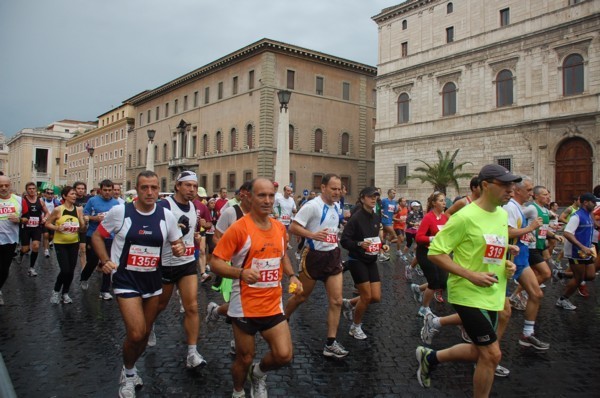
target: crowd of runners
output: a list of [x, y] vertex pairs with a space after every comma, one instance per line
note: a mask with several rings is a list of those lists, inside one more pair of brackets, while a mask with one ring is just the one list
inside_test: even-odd
[[[267, 397], [266, 374], [292, 362], [294, 349], [288, 320], [310, 297], [318, 281], [323, 283], [327, 296], [327, 335], [323, 337], [323, 356], [342, 360], [351, 352], [337, 340], [341, 315], [350, 322], [348, 334], [359, 341], [370, 338], [361, 323], [370, 306], [383, 300], [378, 265], [394, 256], [405, 265], [405, 278], [416, 303], [414, 313], [424, 319], [420, 335], [423, 345], [416, 348], [416, 375], [421, 387], [430, 387], [432, 371], [442, 362], [474, 362], [473, 396], [488, 397], [495, 377], [506, 377], [511, 371], [500, 365], [502, 355], [501, 342], [513, 310], [524, 311], [524, 325], [517, 344], [537, 350], [548, 350], [551, 346], [534, 329], [541, 300], [554, 300], [558, 310], [576, 311], [572, 295], [588, 296], [586, 282], [593, 280], [600, 266], [597, 254], [600, 223], [600, 185], [591, 193], [582, 193], [560, 214], [548, 190], [525, 176], [516, 175], [498, 165], [485, 165], [470, 183], [471, 194], [450, 201], [442, 192], [432, 192], [424, 205], [415, 200], [396, 199], [396, 190], [389, 189], [385, 198], [379, 188], [365, 187], [349, 212], [344, 200], [345, 190], [339, 176], [329, 173], [322, 178], [321, 190], [295, 201], [292, 187], [284, 186], [280, 194], [278, 184], [264, 177], [245, 182], [230, 200], [225, 189], [210, 198], [191, 170], [178, 174], [173, 195], [160, 200], [158, 175], [146, 170], [136, 177], [136, 200], [123, 200], [119, 185], [108, 180], [100, 182], [93, 195], [87, 195], [87, 186], [80, 182], [62, 188], [58, 198], [51, 188], [38, 193], [36, 184], [28, 183], [22, 196], [16, 196], [7, 176], [0, 176], [0, 290], [8, 278], [11, 263], [22, 264], [29, 256], [29, 276], [35, 278], [39, 248], [47, 258], [54, 252], [60, 269], [48, 305], [73, 305], [69, 292], [74, 279], [85, 292], [93, 275], [101, 277], [98, 299], [112, 300], [114, 294], [126, 328], [118, 396], [131, 398], [144, 383], [135, 365], [146, 349], [160, 343], [160, 330], [153, 325], [174, 294], [179, 298], [187, 344], [184, 364], [189, 368], [210, 366], [198, 350], [200, 323], [225, 320], [232, 328], [232, 397], [245, 397], [245, 384], [249, 381], [251, 397]], [[463, 342], [443, 350], [430, 349], [433, 339], [447, 324], [461, 327]], [[198, 284], [209, 284], [223, 295], [222, 303], [209, 302], [205, 318], [198, 307]], [[544, 298], [543, 287], [551, 278], [564, 283], [564, 292], [557, 298]], [[456, 314], [439, 317], [430, 310], [432, 301], [449, 302]], [[255, 359], [255, 337], [258, 332], [270, 349], [259, 359]], [[350, 271], [355, 290], [343, 293], [343, 272]], [[411, 283], [416, 274], [425, 277], [426, 284]], [[290, 294], [288, 301], [282, 300], [284, 287]], [[287, 255], [297, 247], [294, 262]], [[0, 294], [0, 305], [11, 299]]]

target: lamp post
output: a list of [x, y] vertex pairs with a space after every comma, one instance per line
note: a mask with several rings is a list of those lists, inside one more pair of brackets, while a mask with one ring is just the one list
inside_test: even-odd
[[93, 156], [94, 152], [94, 148], [91, 146], [87, 146], [87, 151], [89, 155], [88, 169], [88, 173], [87, 184], [88, 190], [91, 190], [94, 186], [93, 172], [94, 170], [94, 160]]
[[289, 152], [289, 122], [288, 105], [292, 93], [287, 90], [281, 90], [277, 93], [280, 104], [280, 109], [277, 136], [277, 149], [275, 163], [275, 181], [281, 184], [285, 185], [289, 183], [290, 175]]
[[154, 149], [153, 140], [155, 136], [156, 132], [155, 130], [147, 130], [148, 140], [147, 156], [146, 163], [146, 169], [152, 171], [154, 171]]

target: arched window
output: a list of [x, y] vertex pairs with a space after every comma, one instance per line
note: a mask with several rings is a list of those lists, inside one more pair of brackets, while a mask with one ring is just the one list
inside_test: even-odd
[[563, 95], [571, 95], [584, 93], [584, 72], [583, 57], [578, 54], [572, 54], [566, 58], [563, 64]]
[[409, 97], [407, 93], [403, 93], [399, 96], [398, 101], [398, 122], [399, 124], [404, 123], [408, 123], [409, 121]]
[[498, 73], [496, 80], [496, 91], [497, 107], [507, 106], [513, 104], [513, 76], [511, 71], [507, 70], [503, 70]]
[[289, 128], [289, 150], [293, 150], [294, 148], [294, 128], [290, 123]]
[[402, 30], [406, 30], [407, 28], [407, 20], [403, 20], [402, 23]]
[[349, 148], [350, 142], [350, 135], [347, 133], [343, 133], [341, 137], [341, 154], [344, 155], [349, 154], [350, 150]]
[[314, 151], [317, 152], [322, 152], [323, 150], [323, 131], [320, 129], [316, 129], [314, 135]]
[[230, 134], [230, 150], [233, 151], [237, 148], [237, 132], [235, 128], [232, 128]]
[[453, 13], [453, 3], [451, 2], [450, 1], [447, 5], [447, 14], [449, 14]]
[[202, 137], [202, 153], [205, 154], [208, 152], [208, 135], [206, 134], [205, 133]]
[[453, 115], [456, 114], [456, 85], [451, 82], [445, 84], [442, 91], [443, 101], [443, 116]]
[[254, 144], [253, 142], [254, 138], [253, 131], [253, 126], [250, 124], [248, 124], [246, 130], [246, 144], [249, 150], [254, 148]]
[[216, 151], [219, 153], [221, 153], [223, 149], [222, 140], [222, 135], [221, 131], [217, 131], [216, 136]]

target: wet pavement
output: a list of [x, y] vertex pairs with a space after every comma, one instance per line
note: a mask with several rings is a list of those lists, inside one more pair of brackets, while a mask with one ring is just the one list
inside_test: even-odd
[[[404, 263], [392, 256], [392, 261], [379, 264], [382, 281], [382, 302], [371, 306], [364, 318], [363, 329], [368, 336], [368, 340], [358, 341], [348, 335], [349, 322], [341, 318], [338, 339], [351, 353], [343, 361], [323, 358], [322, 351], [326, 335], [326, 298], [323, 285], [319, 283], [308, 302], [298, 309], [291, 321], [295, 357], [290, 366], [269, 373], [267, 383], [270, 397], [468, 397], [472, 395], [473, 364], [461, 363], [441, 364], [432, 375], [431, 388], [421, 389], [416, 378], [415, 348], [421, 344], [419, 333], [422, 322], [404, 276]], [[116, 397], [121, 366], [121, 346], [124, 336], [124, 327], [115, 301], [103, 301], [98, 298], [100, 275], [93, 276], [88, 291], [80, 291], [78, 271], [70, 293], [74, 303], [69, 305], [50, 305], [49, 299], [58, 269], [53, 251], [50, 260], [40, 256], [38, 267], [39, 277], [27, 277], [28, 256], [20, 267], [13, 262], [9, 279], [2, 290], [6, 304], [0, 308], [0, 349], [18, 397]], [[548, 283], [536, 327], [537, 337], [552, 344], [550, 350], [541, 352], [519, 346], [518, 340], [523, 324], [523, 313], [515, 310], [502, 344], [502, 365], [512, 370], [509, 378], [496, 378], [492, 395], [502, 397], [572, 397], [597, 396], [600, 389], [600, 290], [597, 283], [588, 283], [591, 298], [573, 297], [577, 311], [565, 311], [553, 305], [563, 286], [558, 283]], [[178, 301], [174, 298], [156, 323], [157, 346], [148, 348], [137, 364], [145, 386], [138, 392], [137, 397], [230, 397], [232, 389], [229, 344], [232, 334], [229, 324], [221, 321], [207, 326], [202, 320], [199, 351], [209, 363], [204, 369], [186, 370], [185, 365], [186, 344]], [[462, 341], [457, 327], [447, 327], [433, 340], [433, 348], [444, 348]], [[202, 285], [198, 295], [201, 320], [206, 314], [206, 306], [209, 301], [222, 302], [222, 298], [207, 285]], [[452, 314], [451, 305], [434, 303], [431, 310], [438, 315]], [[347, 272], [344, 276], [344, 297], [352, 296], [351, 276]], [[266, 351], [266, 344], [258, 338], [257, 359]]]

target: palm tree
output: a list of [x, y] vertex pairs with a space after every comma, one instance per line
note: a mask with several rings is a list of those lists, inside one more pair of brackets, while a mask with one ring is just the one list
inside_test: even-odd
[[472, 177], [472, 173], [460, 173], [464, 165], [473, 164], [470, 162], [464, 162], [456, 165], [454, 162], [460, 149], [457, 149], [451, 156], [448, 150], [443, 154], [441, 150], [437, 149], [438, 163], [431, 164], [419, 159], [414, 159], [424, 164], [424, 166], [417, 167], [415, 171], [423, 174], [414, 174], [406, 178], [412, 179], [418, 179], [423, 183], [427, 182], [433, 185], [434, 189], [445, 194], [448, 186], [453, 186], [458, 193], [459, 188], [458, 183], [458, 179]]

